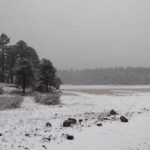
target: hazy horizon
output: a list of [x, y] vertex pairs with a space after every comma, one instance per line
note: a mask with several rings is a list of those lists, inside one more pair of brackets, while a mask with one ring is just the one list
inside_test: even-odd
[[142, 0], [128, 0], [124, 1], [116, 0], [96, 0], [92, 1], [88, 0], [50, 0], [12, 0], [14, 1], [6, 0], [0, 0], [0, 18], [1, 22], [0, 29], [0, 33], [4, 33], [11, 37], [11, 42], [13, 44], [19, 40], [23, 40], [36, 49], [39, 54], [40, 58], [45, 57], [51, 60], [57, 69], [68, 69], [72, 68], [76, 69], [109, 67], [124, 66], [129, 66], [138, 67], [136, 66], [150, 67], [150, 16], [149, 18], [150, 10], [149, 8], [150, 4], [149, 0], [140, 1]]

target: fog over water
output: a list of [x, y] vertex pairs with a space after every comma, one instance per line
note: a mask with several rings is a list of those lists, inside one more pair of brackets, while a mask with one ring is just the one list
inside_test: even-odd
[[3, 32], [10, 36], [13, 44], [21, 39], [25, 41], [37, 50], [41, 58], [44, 57], [51, 59], [55, 66], [59, 69], [63, 69], [76, 68], [80, 69], [85, 68], [111, 67], [120, 66], [143, 66], [150, 67], [150, 0], [0, 0], [0, 33]]

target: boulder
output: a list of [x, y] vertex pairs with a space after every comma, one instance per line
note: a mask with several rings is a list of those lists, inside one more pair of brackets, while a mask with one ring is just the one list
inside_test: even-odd
[[69, 118], [63, 122], [63, 127], [69, 127], [73, 124], [76, 124], [77, 122], [77, 120], [73, 118]]
[[128, 122], [128, 119], [126, 117], [122, 116], [120, 118], [121, 122]]
[[72, 124], [76, 124], [77, 122], [77, 120], [73, 118], [68, 118], [68, 119], [71, 123]]
[[63, 123], [63, 127], [70, 127], [71, 126], [71, 122], [69, 120], [65, 120]]

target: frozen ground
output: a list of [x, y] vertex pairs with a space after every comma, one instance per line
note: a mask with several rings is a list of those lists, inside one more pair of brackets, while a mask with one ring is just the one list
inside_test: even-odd
[[[44, 149], [53, 150], [118, 150], [149, 150], [150, 148], [150, 93], [139, 90], [124, 91], [124, 88], [119, 86], [116, 90], [123, 89], [119, 92], [122, 94], [112, 95], [107, 95], [107, 93], [101, 95], [87, 94], [87, 93], [67, 91], [68, 87], [65, 87], [65, 94], [61, 98], [62, 103], [57, 106], [47, 106], [34, 103], [33, 99], [30, 97], [25, 97], [22, 105], [19, 109], [0, 111], [0, 134], [2, 134], [0, 137], [0, 150], [40, 150]], [[63, 121], [69, 117], [72, 117], [77, 119], [82, 119], [83, 121], [81, 124], [79, 123], [71, 127], [66, 128], [62, 127]], [[101, 121], [101, 117], [107, 117], [108, 112], [112, 109], [116, 110], [120, 114], [116, 117], [109, 117], [110, 120]], [[119, 117], [121, 115], [125, 115], [129, 119], [129, 123], [124, 123], [120, 122]], [[66, 134], [74, 135], [74, 140], [66, 140]], [[45, 124], [48, 122], [52, 123], [52, 127], [45, 127]], [[102, 127], [99, 127], [95, 124], [102, 122]], [[140, 85], [135, 88], [139, 88], [140, 90]], [[70, 85], [69, 89], [72, 89]], [[147, 89], [150, 87], [146, 87]]]

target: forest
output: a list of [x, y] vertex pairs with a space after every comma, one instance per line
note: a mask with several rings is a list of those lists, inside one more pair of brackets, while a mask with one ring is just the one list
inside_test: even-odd
[[66, 84], [85, 85], [146, 85], [150, 84], [150, 68], [140, 67], [117, 67], [115, 68], [106, 68], [92, 69], [74, 70], [73, 69], [67, 70], [60, 70], [59, 69], [58, 74], [62, 80], [63, 83]]
[[25, 94], [26, 88], [33, 88], [31, 89], [35, 91], [46, 92], [52, 92], [54, 88], [55, 89], [59, 89], [60, 84], [61, 82], [60, 78], [56, 75], [56, 68], [55, 68], [50, 60], [45, 58], [41, 59], [39, 59], [39, 57], [35, 49], [22, 40], [18, 41], [15, 45], [10, 45], [10, 39], [6, 34], [2, 33], [0, 36], [0, 82], [2, 83], [9, 84], [13, 84], [17, 86], [15, 87], [21, 88], [23, 93]]

